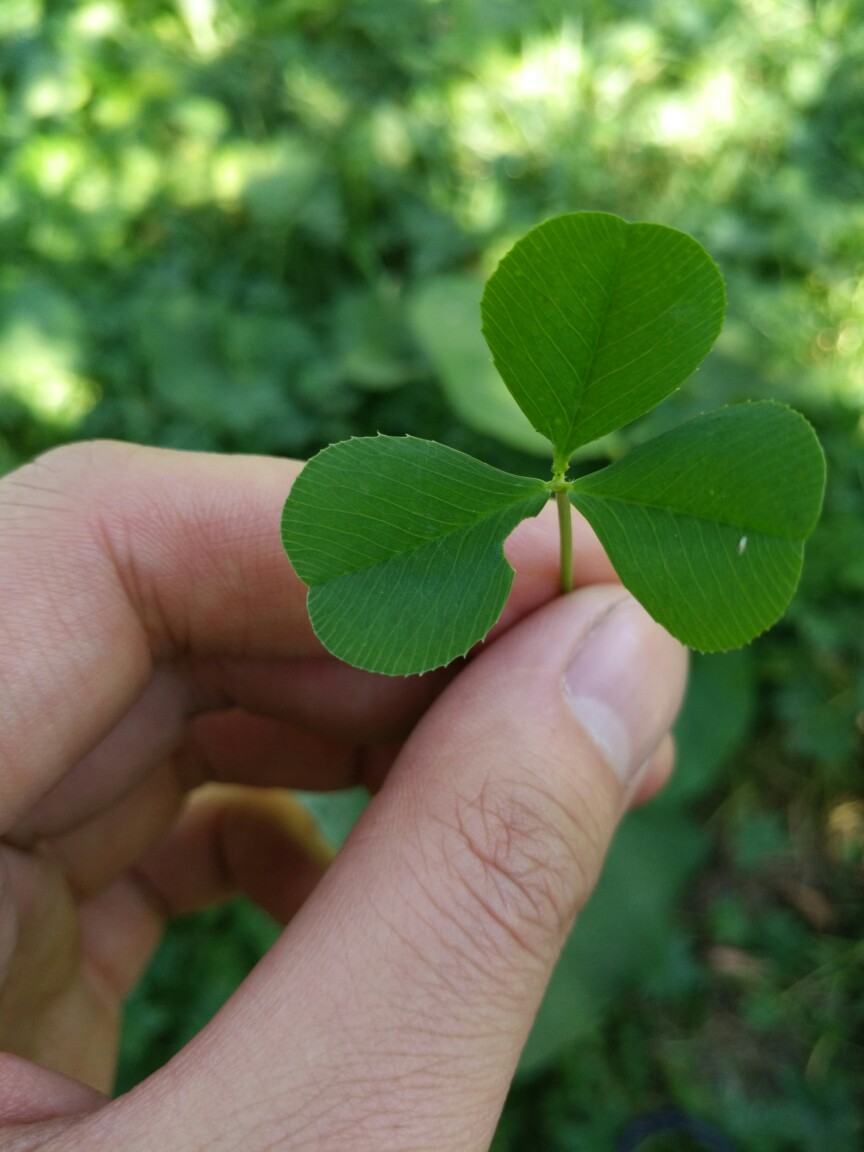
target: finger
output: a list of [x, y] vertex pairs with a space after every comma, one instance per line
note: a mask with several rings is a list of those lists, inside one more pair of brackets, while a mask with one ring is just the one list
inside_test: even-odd
[[[203, 717], [206, 743], [196, 742], [194, 759], [191, 753], [180, 763], [170, 761], [143, 778], [112, 805], [64, 832], [39, 838], [38, 847], [60, 865], [77, 901], [87, 901], [128, 871], [153, 844], [164, 837], [184, 839], [191, 812], [211, 811], [215, 805], [209, 790], [198, 786], [210, 781], [249, 784], [254, 788], [225, 788], [221, 798], [234, 797], [233, 810], [259, 817], [261, 812], [273, 814], [269, 823], [284, 829], [290, 815], [295, 836], [315, 826], [300, 804], [285, 791], [280, 780], [289, 774], [303, 783], [305, 767], [307, 783], [342, 788], [363, 782], [365, 757], [350, 745], [340, 745], [287, 725], [238, 713]], [[174, 823], [186, 793], [195, 789], [193, 806], [182, 817], [179, 830], [168, 831]], [[290, 773], [285, 767], [289, 748], [292, 757], [300, 756], [302, 765], [295, 764]], [[236, 828], [230, 824], [232, 835], [236, 838]], [[260, 789], [257, 801], [253, 789]]]
[[299, 727], [291, 722], [260, 717], [238, 710], [199, 717], [193, 721], [176, 759], [177, 770], [184, 787], [190, 789], [208, 781], [276, 787], [290, 787], [305, 790], [328, 791], [352, 787], [363, 782], [365, 751], [353, 743], [329, 738]]
[[187, 716], [193, 706], [192, 695], [172, 665], [160, 664], [154, 670], [150, 680], [133, 706], [95, 747], [70, 768], [23, 817], [7, 830], [6, 839], [22, 847], [29, 847], [37, 840], [56, 836], [99, 816], [111, 806], [139, 788], [147, 775], [163, 765], [182, 739]]
[[[87, 901], [123, 875], [155, 841], [163, 837], [176, 818], [185, 794], [209, 783], [240, 784], [263, 792], [270, 789], [284, 790], [286, 780], [295, 788], [310, 790], [337, 790], [362, 785], [375, 792], [381, 785], [399, 746], [362, 748], [305, 731], [287, 722], [252, 716], [239, 710], [205, 715], [192, 722], [182, 748], [174, 758], [142, 778], [94, 815], [81, 817], [73, 802], [67, 819], [52, 805], [56, 825], [47, 832], [29, 819], [28, 828], [39, 832], [31, 841], [63, 868], [64, 874], [78, 901]], [[285, 801], [286, 810], [292, 810], [296, 802]]]
[[[91, 980], [79, 951], [75, 907], [58, 866], [43, 854], [23, 853], [4, 845], [0, 854], [0, 871], [13, 903], [17, 929], [15, 948], [0, 994], [0, 1046], [5, 1050], [95, 1085], [105, 1083], [118, 1025], [116, 1005], [104, 996], [97, 980]], [[84, 1017], [90, 1024], [85, 1036], [77, 1024]]]
[[[158, 1074], [107, 1111], [105, 1122], [118, 1125], [131, 1149], [142, 1147], [140, 1134], [161, 1145], [179, 1130], [207, 1144], [229, 1125], [244, 1147], [344, 1147], [349, 1136], [353, 1152], [422, 1148], [468, 1152], [487, 1150], [511, 1076], [565, 935], [592, 888], [636, 769], [651, 757], [668, 730], [683, 694], [686, 654], [619, 587], [583, 590], [547, 606], [510, 630], [466, 668], [419, 723], [384, 786], [310, 899], [236, 997], [171, 1065], [170, 1080]], [[241, 1120], [249, 1098], [261, 1102], [248, 1126]], [[177, 1105], [158, 1115], [169, 1085]]]
[[[80, 1082], [9, 1053], [0, 1053], [0, 1118], [7, 1147], [10, 1151], [19, 1147], [23, 1152], [35, 1146], [27, 1139], [28, 1128], [39, 1121], [49, 1121], [76, 1113], [84, 1113], [98, 1108], [106, 1103], [107, 1097]], [[52, 1135], [47, 1125], [40, 1131], [43, 1139]], [[67, 1126], [65, 1122], [56, 1129], [59, 1135]], [[21, 1130], [13, 1129], [10, 1125], [21, 1125]], [[20, 1136], [22, 1143], [16, 1142], [16, 1136]]]
[[[131, 872], [127, 872], [112, 884], [87, 901], [77, 906], [80, 955], [87, 970], [112, 1002], [120, 1004], [140, 980], [162, 937], [165, 926], [164, 906]], [[106, 1070], [105, 1091], [109, 1090], [115, 1075], [115, 1060]]]
[[116, 997], [124, 997], [136, 983], [159, 940], [166, 917], [203, 908], [243, 893], [281, 922], [287, 922], [314, 887], [333, 854], [308, 812], [285, 790], [257, 790], [211, 784], [190, 795], [179, 819], [136, 863], [135, 867], [78, 908], [82, 953]]
[[228, 785], [209, 785], [192, 794], [180, 819], [136, 866], [135, 874], [157, 898], [167, 916], [199, 909], [243, 893], [284, 924], [289, 920], [314, 888], [333, 856], [333, 850], [320, 833], [313, 818], [294, 796], [282, 789], [254, 789]]
[[404, 736], [454, 674], [454, 670], [440, 669], [422, 676], [390, 677], [353, 668], [328, 655], [282, 661], [243, 659], [197, 661], [189, 673], [200, 692], [211, 699], [216, 695], [250, 713], [290, 721], [299, 727], [339, 740], [355, 743], [388, 743]]
[[[81, 837], [69, 836], [65, 843], [72, 845], [90, 840], [109, 849], [113, 839], [123, 836], [121, 818], [149, 824], [150, 808], [172, 813], [177, 793], [210, 781], [328, 791], [363, 783], [364, 751], [355, 745], [307, 731], [288, 721], [272, 720], [236, 709], [199, 716], [178, 729], [170, 744], [156, 721], [153, 733], [142, 732], [140, 742], [126, 742], [125, 723], [73, 768], [6, 835], [6, 839], [21, 848], [81, 831]], [[174, 767], [168, 775], [163, 769], [169, 761]]]
[[163, 835], [175, 819], [183, 801], [183, 792], [173, 765], [166, 761], [156, 771], [144, 777], [113, 805], [62, 833], [41, 838], [38, 842], [39, 851], [47, 854], [60, 866], [76, 900], [83, 903], [124, 874], [147, 848]]
[[0, 667], [0, 827], [8, 828], [127, 713], [150, 679], [153, 661], [183, 652], [289, 656], [319, 652], [305, 613], [305, 591], [285, 559], [278, 537], [279, 510], [298, 466], [283, 461], [216, 457], [140, 449], [118, 444], [83, 444], [55, 451], [0, 481], [0, 528], [4, 541], [0, 573], [0, 592], [4, 605]]
[[363, 785], [374, 793], [380, 786], [402, 742], [361, 746], [308, 731], [290, 722], [254, 716], [239, 710], [201, 716], [192, 722], [183, 745], [175, 759], [175, 767], [182, 786], [188, 790], [207, 782], [220, 782], [311, 791], [335, 791]]
[[[202, 670], [183, 676], [170, 664], [159, 664], [140, 698], [102, 741], [77, 763], [6, 834], [6, 839], [24, 848], [43, 838], [58, 836], [96, 818], [143, 786], [146, 776], [172, 757], [187, 789], [209, 780], [320, 790], [344, 788], [363, 781], [364, 751], [356, 742], [390, 742], [407, 730], [453, 673], [395, 679], [364, 673], [327, 657], [300, 661], [236, 661], [224, 676], [215, 661], [206, 661]], [[218, 705], [225, 708], [192, 718], [201, 708]], [[234, 700], [255, 710], [256, 714], [227, 706]]]
[[71, 883], [82, 898], [86, 898], [131, 866], [137, 854], [161, 834], [173, 819], [183, 794], [209, 782], [330, 792], [365, 784], [370, 790], [380, 786], [384, 770], [393, 759], [392, 745], [365, 747], [310, 732], [290, 722], [256, 716], [236, 709], [202, 715], [191, 721], [177, 753], [154, 768], [143, 760], [144, 749], [130, 747], [125, 759], [103, 756], [101, 746], [71, 771], [5, 838], [21, 848], [43, 843], [65, 866]]

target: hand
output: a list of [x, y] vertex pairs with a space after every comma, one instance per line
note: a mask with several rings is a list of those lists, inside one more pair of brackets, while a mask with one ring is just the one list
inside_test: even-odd
[[[625, 805], [656, 791], [672, 764], [669, 728], [682, 698], [685, 652], [624, 593], [585, 522], [574, 520], [577, 592], [558, 599], [555, 527], [547, 513], [521, 526], [506, 546], [518, 577], [496, 634], [460, 671], [396, 681], [346, 668], [322, 652], [307, 623], [304, 592], [278, 545], [279, 509], [299, 465], [284, 461], [183, 454], [105, 443], [59, 449], [0, 481], [0, 980], [0, 1135], [20, 1150], [319, 1150], [472, 1152], [488, 1148], [512, 1073], [565, 934], [595, 882], [609, 838]], [[166, 915], [212, 903], [241, 890], [290, 926], [222, 1011], [169, 1065], [122, 1098], [109, 1102], [120, 1006], [156, 945]], [[378, 794], [329, 869], [283, 788], [338, 788], [364, 781]]]

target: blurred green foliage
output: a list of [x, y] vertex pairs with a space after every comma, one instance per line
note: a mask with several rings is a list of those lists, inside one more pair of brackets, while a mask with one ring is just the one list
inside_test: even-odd
[[[355, 0], [2, 0], [0, 21], [0, 469], [69, 438], [109, 436], [186, 448], [305, 455], [333, 439], [376, 431], [430, 435], [515, 471], [541, 467], [477, 355], [476, 285], [516, 236], [553, 212], [596, 208], [691, 231], [720, 262], [730, 290], [729, 319], [716, 351], [688, 387], [605, 448], [612, 454], [698, 411], [747, 396], [790, 399], [818, 425], [830, 462], [825, 516], [810, 547], [801, 590], [784, 623], [740, 657], [699, 662], [682, 726], [679, 776], [665, 797], [625, 828], [580, 942], [568, 947], [554, 989], [556, 1026], [540, 1023], [498, 1133], [496, 1152], [607, 1150], [631, 1117], [670, 1100], [715, 1121], [751, 1152], [852, 1152], [862, 1146], [864, 1053], [864, 801], [861, 797], [864, 653], [864, 24], [857, 0]], [[202, 1023], [272, 939], [272, 929], [242, 905], [178, 923], [130, 1006], [119, 1086], [134, 1084]]]

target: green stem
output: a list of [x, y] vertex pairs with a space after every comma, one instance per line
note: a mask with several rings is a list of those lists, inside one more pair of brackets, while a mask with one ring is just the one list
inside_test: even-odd
[[573, 591], [573, 566], [572, 525], [569, 500], [567, 490], [557, 490], [555, 496], [558, 512], [561, 548], [560, 574], [561, 578], [561, 593], [565, 594]]

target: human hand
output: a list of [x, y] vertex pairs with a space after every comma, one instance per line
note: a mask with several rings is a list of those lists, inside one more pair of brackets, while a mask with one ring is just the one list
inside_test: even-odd
[[[517, 579], [495, 637], [460, 671], [394, 681], [347, 668], [322, 652], [307, 623], [304, 592], [280, 550], [277, 527], [282, 501], [298, 466], [286, 461], [181, 454], [114, 444], [83, 444], [52, 453], [0, 481], [0, 720], [0, 1047], [0, 1146], [23, 1150], [312, 1150], [472, 1152], [488, 1148], [512, 1073], [564, 936], [592, 887], [613, 829], [625, 805], [656, 790], [672, 763], [668, 731], [684, 690], [685, 652], [622, 591], [589, 528], [574, 521], [577, 592], [557, 599], [556, 536], [546, 514], [522, 525], [506, 545]], [[211, 902], [243, 890], [289, 927], [223, 1010], [170, 1064], [121, 1099], [109, 1101], [120, 1005], [158, 940], [165, 915]], [[281, 787], [335, 788], [367, 782], [378, 794], [329, 870], [298, 829]]]

